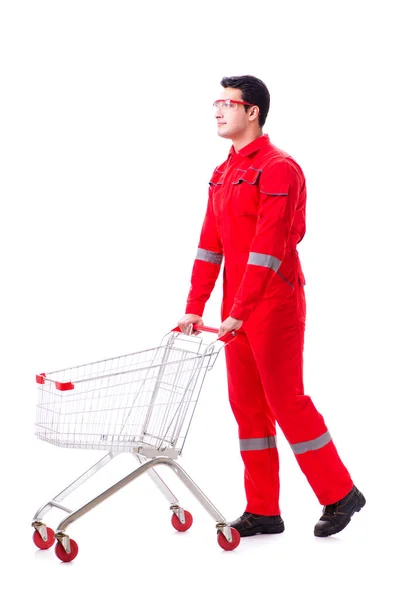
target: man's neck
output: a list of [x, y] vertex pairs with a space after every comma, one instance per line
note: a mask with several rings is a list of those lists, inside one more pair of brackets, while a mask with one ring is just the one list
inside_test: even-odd
[[237, 152], [238, 152], [253, 141], [263, 135], [263, 133], [262, 129], [260, 129], [255, 132], [246, 132], [245, 134], [238, 138], [232, 139], [232, 143], [236, 153]]

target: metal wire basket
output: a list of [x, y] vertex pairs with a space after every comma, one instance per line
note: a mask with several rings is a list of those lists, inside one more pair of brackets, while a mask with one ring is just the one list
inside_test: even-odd
[[163, 339], [161, 345], [150, 349], [36, 376], [39, 386], [37, 406], [36, 435], [43, 440], [62, 447], [120, 451], [134, 451], [148, 457], [164, 455], [175, 457], [181, 453], [206, 373], [213, 365], [222, 346], [215, 343], [206, 345], [202, 336], [182, 336], [174, 330]]

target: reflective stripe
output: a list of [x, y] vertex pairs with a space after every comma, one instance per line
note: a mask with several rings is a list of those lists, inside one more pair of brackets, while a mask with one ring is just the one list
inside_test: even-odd
[[199, 248], [198, 249], [196, 259], [211, 263], [220, 265], [222, 263], [223, 255], [224, 254], [221, 254], [206, 250]]
[[325, 433], [318, 437], [312, 440], [295, 444], [291, 444], [291, 447], [295, 454], [300, 454], [304, 453], [308, 451], [317, 450], [323, 447], [329, 443], [332, 439], [328, 430]]
[[268, 267], [276, 271], [278, 270], [282, 262], [278, 259], [270, 255], [252, 252], [250, 252], [249, 255], [248, 264], [260, 266]]
[[261, 450], [271, 448], [276, 448], [276, 436], [268, 436], [270, 437], [258, 438], [239, 439], [240, 445], [240, 451], [255, 450]]

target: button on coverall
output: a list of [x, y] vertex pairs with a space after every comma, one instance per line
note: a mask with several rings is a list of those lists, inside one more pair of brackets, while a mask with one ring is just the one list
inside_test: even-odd
[[229, 399], [238, 427], [241, 454], [245, 469], [246, 511], [263, 515], [279, 515], [279, 462], [276, 444], [276, 421], [291, 446], [300, 467], [322, 505], [331, 504], [343, 498], [353, 486], [349, 473], [340, 458], [322, 417], [316, 409], [310, 397], [304, 394], [303, 379], [303, 354], [306, 313], [303, 275], [296, 247], [305, 234], [306, 185], [302, 170], [292, 157], [270, 143], [268, 135], [262, 135], [236, 153], [233, 146], [226, 161], [214, 170], [210, 183], [208, 204], [192, 274], [186, 312], [202, 316], [224, 259], [222, 321], [231, 316], [244, 322], [235, 339], [225, 347]]

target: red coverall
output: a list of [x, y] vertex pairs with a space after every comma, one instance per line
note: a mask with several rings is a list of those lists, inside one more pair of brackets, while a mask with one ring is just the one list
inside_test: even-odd
[[230, 316], [245, 321], [234, 341], [225, 347], [227, 367], [229, 400], [238, 425], [241, 454], [245, 468], [246, 511], [263, 515], [279, 515], [279, 462], [276, 444], [276, 421], [288, 441], [302, 470], [322, 505], [331, 504], [343, 498], [353, 486], [349, 473], [340, 458], [322, 417], [315, 408], [310, 397], [304, 394], [303, 379], [303, 354], [306, 307], [303, 287], [305, 283], [296, 247], [305, 234], [306, 185], [302, 170], [290, 156], [270, 143], [268, 135], [262, 135], [236, 153], [232, 146], [226, 161], [214, 170], [210, 183], [208, 205], [192, 273], [191, 286], [185, 312], [202, 316], [205, 305], [213, 289], [224, 258], [222, 320]]

